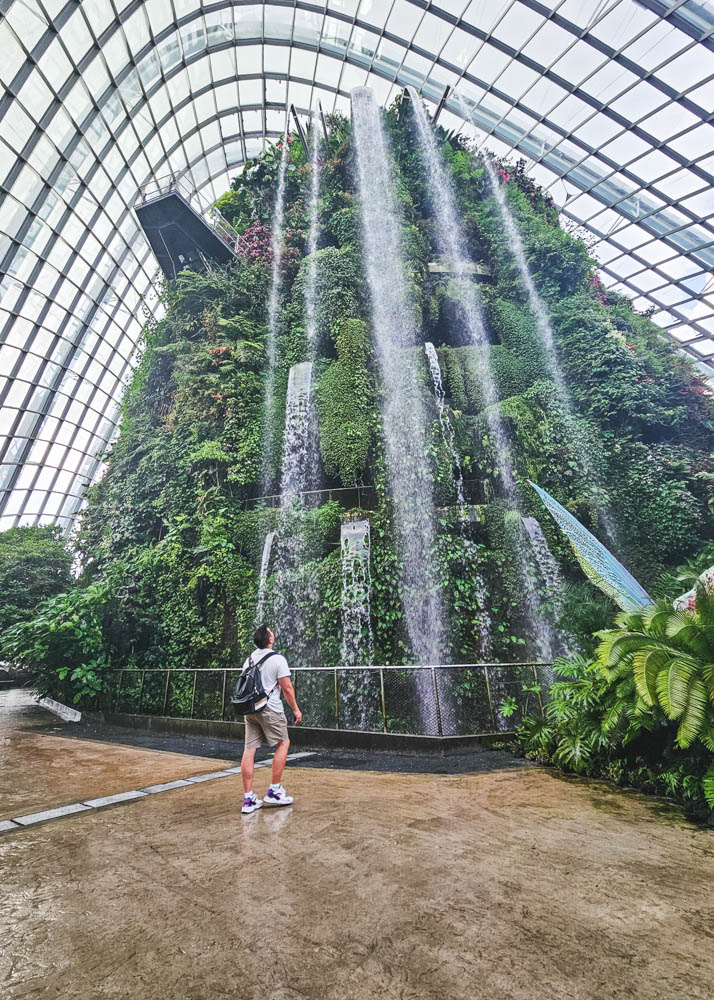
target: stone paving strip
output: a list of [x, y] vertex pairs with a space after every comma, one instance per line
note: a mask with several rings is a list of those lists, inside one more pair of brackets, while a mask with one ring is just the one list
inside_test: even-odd
[[[140, 799], [155, 794], [181, 787], [185, 787], [234, 775], [240, 773], [240, 764], [226, 769], [201, 774], [139, 789], [91, 799], [17, 817], [0, 821], [0, 834], [17, 830], [78, 813], [95, 810]], [[306, 751], [288, 755], [287, 760], [292, 761], [302, 758], [314, 756], [314, 752]], [[255, 769], [271, 767], [272, 758], [255, 763]]]

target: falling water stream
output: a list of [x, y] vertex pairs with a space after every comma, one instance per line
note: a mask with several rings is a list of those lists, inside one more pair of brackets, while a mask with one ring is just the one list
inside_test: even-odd
[[306, 534], [308, 518], [305, 494], [318, 486], [319, 462], [318, 424], [314, 396], [314, 377], [313, 364], [317, 347], [316, 311], [317, 265], [316, 252], [319, 234], [318, 205], [320, 187], [319, 134], [317, 128], [312, 128], [311, 174], [308, 212], [309, 224], [307, 273], [304, 302], [306, 322], [308, 360], [295, 364], [290, 369], [287, 388], [280, 489], [279, 547], [276, 563], [279, 580], [275, 595], [275, 635], [298, 656], [304, 656], [309, 648], [305, 608], [317, 599], [317, 583], [310, 563]]
[[[525, 532], [529, 540], [550, 605], [551, 616], [557, 620], [562, 609], [562, 596], [564, 583], [559, 564], [551, 551], [540, 524], [536, 518], [523, 516], [522, 521]], [[567, 655], [571, 650], [567, 636], [559, 633], [559, 655]], [[554, 676], [551, 668], [544, 668], [543, 675], [548, 685], [553, 682]]]
[[277, 327], [282, 279], [281, 275], [285, 205], [285, 186], [288, 152], [288, 133], [286, 128], [283, 138], [277, 192], [273, 218], [271, 241], [272, 264], [271, 269], [271, 285], [268, 309], [268, 334], [266, 346], [267, 369], [264, 400], [263, 460], [262, 477], [263, 493], [267, 495], [271, 491], [272, 481], [272, 463], [277, 429], [275, 425], [275, 382], [277, 335]]
[[442, 438], [452, 461], [453, 473], [453, 482], [458, 504], [462, 511], [462, 517], [465, 503], [464, 482], [461, 464], [456, 445], [455, 433], [450, 417], [446, 411], [445, 396], [438, 356], [434, 345], [430, 342], [426, 342], [424, 346], [432, 379], [438, 412]]
[[265, 537], [260, 568], [258, 596], [256, 615], [256, 627], [263, 623], [263, 619], [265, 607], [265, 594], [272, 547], [276, 534], [276, 530], [270, 530]]
[[320, 135], [317, 125], [313, 122], [311, 133], [312, 146], [311, 151], [311, 169], [310, 194], [308, 210], [309, 228], [307, 245], [308, 259], [308, 268], [305, 289], [305, 303], [306, 329], [308, 344], [309, 360], [314, 360], [317, 344], [317, 260], [316, 255], [319, 232], [319, 218], [318, 205], [320, 194], [320, 182], [321, 178], [319, 153], [320, 147]]
[[[493, 164], [486, 153], [482, 158], [511, 254], [527, 293], [530, 308], [543, 349], [548, 370], [555, 386], [559, 401], [564, 410], [566, 423], [572, 427], [574, 423], [574, 411], [572, 401], [555, 345], [551, 321], [548, 311], [536, 287], [527, 262], [521, 236]], [[617, 552], [620, 548], [617, 530], [608, 502], [600, 500], [598, 514], [602, 529], [610, 545]], [[582, 448], [577, 448], [577, 456], [582, 468], [592, 483], [597, 486], [599, 495], [603, 497], [603, 491], [589, 457]]]
[[464, 531], [466, 515], [466, 504], [463, 474], [453, 426], [446, 408], [445, 396], [440, 365], [435, 347], [430, 341], [424, 345], [432, 380], [443, 442], [451, 458], [453, 486], [459, 508], [460, 539], [459, 544], [465, 557], [470, 559], [470, 578], [480, 611], [480, 627], [478, 631], [478, 647], [481, 658], [487, 660], [491, 650], [491, 633], [492, 623], [488, 607], [487, 589], [484, 578], [478, 568], [481, 561], [481, 555], [477, 544], [465, 536]]
[[426, 447], [426, 416], [417, 376], [415, 352], [408, 349], [417, 345], [414, 309], [408, 297], [400, 236], [401, 224], [395, 197], [395, 184], [380, 113], [371, 90], [363, 87], [352, 90], [352, 117], [356, 155], [366, 277], [369, 288], [374, 342], [382, 383], [382, 418], [390, 486], [395, 508], [395, 522], [401, 566], [402, 597], [406, 628], [416, 663], [435, 664], [442, 662], [444, 615], [436, 570], [437, 546], [434, 503]]
[[[428, 181], [439, 249], [455, 278], [464, 325], [470, 345], [480, 348], [474, 361], [474, 373], [479, 383], [489, 435], [493, 443], [497, 467], [505, 499], [512, 512], [517, 510], [515, 467], [511, 447], [498, 407], [499, 398], [490, 362], [490, 352], [477, 288], [470, 276], [470, 260], [466, 251], [451, 184], [423, 104], [415, 90], [410, 87], [409, 91], [420, 141], [420, 148]], [[514, 544], [513, 555], [517, 562], [523, 587], [523, 603], [529, 638], [539, 659], [550, 660], [554, 656], [555, 638], [553, 630], [539, 615], [539, 601], [534, 570], [521, 545]]]
[[315, 458], [311, 447], [310, 422], [312, 406], [312, 362], [303, 362], [292, 366], [289, 373], [286, 402], [280, 493], [282, 510], [290, 506], [300, 494], [308, 490], [314, 470]]
[[341, 528], [342, 601], [341, 606], [342, 630], [341, 663], [350, 666], [372, 663], [372, 636], [370, 606], [371, 586], [370, 563], [370, 526], [368, 520], [343, 521]]
[[535, 556], [545, 586], [552, 595], [557, 596], [562, 590], [563, 581], [559, 565], [551, 551], [537, 519], [532, 517], [523, 517], [522, 522]]
[[309, 517], [304, 494], [310, 488], [315, 472], [317, 457], [313, 446], [313, 436], [310, 432], [312, 405], [312, 362], [302, 362], [291, 366], [287, 389], [280, 492], [279, 539], [276, 567], [277, 585], [274, 592], [275, 639], [299, 661], [303, 661], [309, 648], [305, 610], [317, 599], [317, 589], [312, 566], [309, 562], [306, 532]]

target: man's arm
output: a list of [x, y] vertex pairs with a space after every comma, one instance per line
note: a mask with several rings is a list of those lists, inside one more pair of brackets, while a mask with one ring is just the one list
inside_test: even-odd
[[286, 701], [293, 711], [295, 718], [295, 723], [298, 724], [302, 721], [302, 713], [298, 707], [293, 685], [289, 676], [279, 678], [279, 684]]

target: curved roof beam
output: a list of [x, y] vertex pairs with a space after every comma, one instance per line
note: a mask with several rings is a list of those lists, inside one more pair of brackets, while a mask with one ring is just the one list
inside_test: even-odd
[[[190, 173], [196, 186], [213, 190], [275, 131], [287, 99], [306, 111], [318, 91], [343, 108], [355, 82], [371, 82], [386, 101], [403, 84], [414, 85], [436, 104], [446, 84], [454, 87], [442, 122], [461, 128], [464, 98], [475, 124], [499, 150], [521, 149], [540, 183], [569, 189], [563, 212], [596, 236], [604, 274], [638, 296], [638, 305], [657, 304], [660, 322], [698, 358], [714, 355], [714, 295], [708, 273], [714, 258], [714, 224], [706, 192], [714, 179], [711, 75], [690, 72], [703, 51], [712, 52], [713, 15], [685, 0], [607, 0], [584, 20], [570, 0], [504, 0], [484, 6], [450, 0], [447, 10], [421, 0], [345, 1], [353, 13], [304, 0], [216, 3], [178, 13], [172, 4], [65, 2], [58, 0], [15, 0], [1, 25], [6, 91], [0, 98], [0, 190], [4, 217], [0, 237], [0, 350], [12, 376], [0, 389], [13, 431], [0, 445], [0, 515], [70, 518], [98, 446], [110, 437], [121, 387], [142, 324], [137, 308], [150, 286], [154, 263], [130, 210], [138, 187], [166, 165]], [[658, 107], [670, 103], [682, 120], [661, 124]], [[643, 168], [654, 156], [667, 163], [666, 169]], [[622, 136], [640, 151], [617, 147]]]

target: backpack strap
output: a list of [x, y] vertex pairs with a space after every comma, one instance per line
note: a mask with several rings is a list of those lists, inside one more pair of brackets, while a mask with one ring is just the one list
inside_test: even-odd
[[[274, 655], [279, 655], [276, 651], [271, 651], [259, 661], [258, 665], [259, 669], [265, 661], [270, 657]], [[279, 686], [279, 679], [267, 695], [269, 699], [271, 695]], [[261, 677], [262, 680], [262, 674]]]
[[[270, 651], [259, 661], [256, 666], [261, 667], [264, 662], [270, 657], [274, 655], [278, 655], [276, 651]], [[252, 668], [254, 665], [252, 661], [252, 656], [253, 655], [249, 656], [247, 665], [242, 669], [241, 674]]]
[[[268, 658], [275, 655], [280, 655], [275, 651], [270, 650], [256, 665], [259, 669]], [[279, 686], [279, 680], [267, 694], [268, 699]], [[254, 665], [252, 662], [252, 655], [248, 659], [248, 666], [240, 673], [243, 673]], [[262, 674], [261, 679], [262, 681]]]

